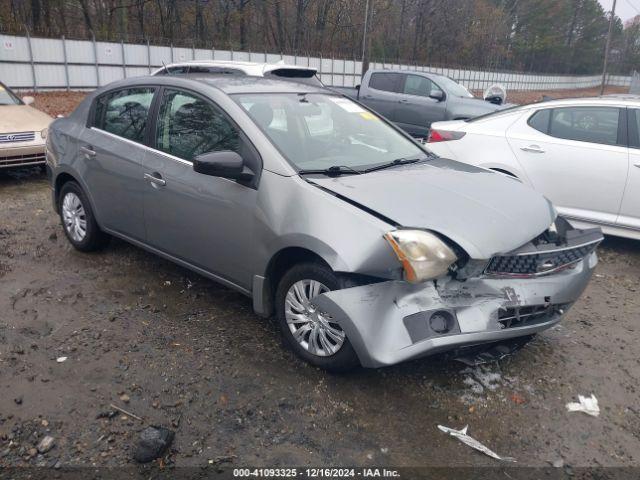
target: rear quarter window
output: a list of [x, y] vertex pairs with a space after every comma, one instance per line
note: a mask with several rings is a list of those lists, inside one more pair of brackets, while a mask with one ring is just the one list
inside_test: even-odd
[[532, 115], [527, 122], [529, 126], [542, 133], [546, 133], [548, 132], [551, 109], [545, 109], [543, 110], [539, 110]]

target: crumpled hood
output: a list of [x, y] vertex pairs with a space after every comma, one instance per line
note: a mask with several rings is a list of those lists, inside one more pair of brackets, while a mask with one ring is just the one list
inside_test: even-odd
[[7, 133], [33, 131], [38, 132], [49, 126], [52, 120], [50, 116], [43, 112], [27, 105], [0, 105], [0, 133]]
[[555, 208], [543, 196], [516, 180], [504, 175], [446, 159], [439, 158], [422, 163], [387, 169], [361, 175], [346, 175], [334, 178], [322, 177], [308, 180], [349, 200], [370, 209], [404, 227], [422, 228], [438, 232], [454, 241], [464, 249], [471, 258], [488, 259], [496, 254], [509, 252], [523, 245], [547, 229], [556, 217]]

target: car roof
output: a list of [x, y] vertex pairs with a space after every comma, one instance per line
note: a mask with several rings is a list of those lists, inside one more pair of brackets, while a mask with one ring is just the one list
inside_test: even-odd
[[624, 94], [610, 94], [610, 95], [587, 97], [582, 97], [555, 99], [546, 100], [522, 106], [523, 108], [530, 107], [570, 106], [591, 106], [595, 105], [610, 106], [640, 106], [640, 95]]
[[265, 93], [319, 93], [340, 95], [329, 89], [306, 84], [282, 80], [253, 76], [223, 75], [191, 74], [189, 75], [177, 75], [147, 76], [135, 77], [111, 83], [105, 88], [101, 89], [100, 93], [116, 88], [124, 88], [130, 86], [146, 85], [150, 84], [188, 88], [189, 86], [200, 85], [213, 87], [229, 95], [235, 94], [248, 93], [260, 94]]
[[223, 67], [234, 68], [242, 71], [249, 75], [261, 76], [268, 72], [281, 69], [285, 69], [317, 72], [317, 69], [309, 66], [292, 65], [283, 63], [265, 63], [245, 61], [221, 60], [191, 60], [189, 61], [177, 62], [169, 64], [155, 71], [154, 74], [169, 68], [187, 66], [218, 67]]

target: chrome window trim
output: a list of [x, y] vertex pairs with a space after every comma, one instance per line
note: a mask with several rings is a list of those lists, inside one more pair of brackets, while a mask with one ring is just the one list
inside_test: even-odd
[[185, 160], [162, 151], [117, 135], [94, 126], [91, 126], [91, 130], [97, 131], [109, 137], [123, 141], [129, 144], [134, 145], [148, 151], [159, 154], [167, 158], [186, 165], [191, 166], [193, 165], [193, 162]]

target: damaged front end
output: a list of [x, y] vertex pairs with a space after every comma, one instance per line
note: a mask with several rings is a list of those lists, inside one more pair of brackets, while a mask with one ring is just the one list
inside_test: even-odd
[[343, 328], [364, 367], [380, 367], [439, 352], [531, 335], [553, 326], [578, 298], [587, 285], [597, 263], [596, 248], [603, 238], [600, 229], [576, 230], [560, 217], [551, 229], [514, 251], [485, 260], [463, 258], [454, 264], [445, 275], [433, 280], [412, 283], [412, 279], [384, 281], [325, 293], [315, 298], [314, 303]]

